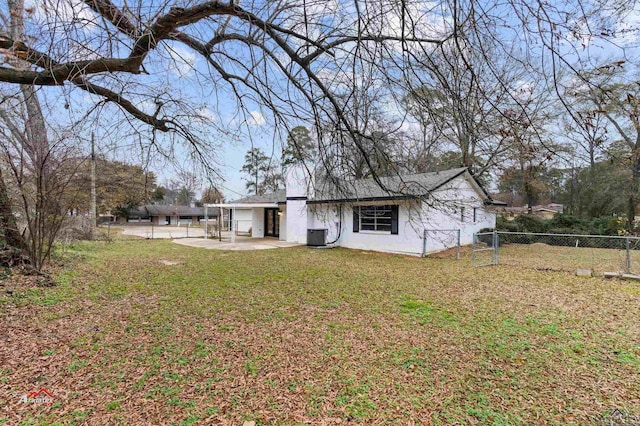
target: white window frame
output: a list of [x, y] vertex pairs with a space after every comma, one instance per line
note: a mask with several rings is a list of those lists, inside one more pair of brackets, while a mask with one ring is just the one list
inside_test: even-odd
[[[392, 224], [393, 219], [392, 216], [392, 209], [391, 205], [363, 205], [361, 206], [357, 206], [358, 210], [358, 231], [361, 233], [391, 234]], [[379, 208], [386, 208], [388, 213], [388, 223], [382, 223], [378, 224], [378, 216], [373, 216], [374, 222], [374, 229], [363, 229], [362, 225], [363, 223], [363, 208], [371, 208], [372, 206], [376, 210]], [[378, 225], [388, 225], [389, 229], [387, 230], [382, 230], [378, 229]]]

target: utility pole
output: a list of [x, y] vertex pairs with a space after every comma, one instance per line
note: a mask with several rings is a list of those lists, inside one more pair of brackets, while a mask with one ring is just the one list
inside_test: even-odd
[[94, 231], [97, 226], [97, 218], [96, 195], [96, 160], [95, 151], [94, 134], [92, 131], [91, 138], [91, 170], [90, 174], [91, 184], [90, 216], [90, 237], [93, 241], [94, 237]]

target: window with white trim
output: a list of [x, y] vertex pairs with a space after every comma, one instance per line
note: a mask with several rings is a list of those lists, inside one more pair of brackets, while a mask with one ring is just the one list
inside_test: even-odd
[[376, 232], [398, 234], [398, 205], [365, 205], [363, 206], [354, 206], [353, 211], [354, 217], [353, 232]]
[[391, 232], [391, 222], [392, 218], [391, 213], [391, 206], [387, 205], [377, 206], [376, 204], [371, 206], [360, 206], [360, 231], [376, 231]]

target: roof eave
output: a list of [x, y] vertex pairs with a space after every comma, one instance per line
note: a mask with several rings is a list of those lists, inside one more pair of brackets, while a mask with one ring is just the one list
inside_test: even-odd
[[327, 204], [350, 203], [362, 202], [383, 201], [394, 201], [413, 200], [423, 198], [415, 195], [400, 195], [398, 196], [391, 196], [371, 197], [349, 198], [328, 199], [312, 200], [307, 200], [306, 204]]

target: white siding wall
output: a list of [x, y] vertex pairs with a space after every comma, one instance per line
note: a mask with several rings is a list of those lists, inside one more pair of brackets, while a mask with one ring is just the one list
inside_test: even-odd
[[287, 199], [286, 206], [286, 214], [281, 217], [281, 223], [284, 223], [286, 234], [286, 241], [295, 243], [306, 244], [307, 240], [308, 216], [307, 211], [306, 198], [308, 195], [310, 179], [305, 168], [301, 166], [292, 166], [287, 169], [285, 174], [286, 180], [286, 195]]
[[252, 216], [252, 237], [257, 238], [264, 238], [264, 208], [251, 208]]
[[295, 243], [306, 244], [307, 238], [306, 239], [308, 221], [306, 200], [287, 200], [286, 207], [286, 241]]
[[235, 209], [233, 220], [233, 225], [237, 227], [237, 231], [242, 232], [249, 232], [249, 230], [252, 226], [253, 214], [251, 209]]
[[[484, 206], [483, 200], [474, 188], [471, 182], [462, 175], [436, 191], [430, 200], [424, 205], [422, 215], [425, 219], [424, 228], [430, 230], [461, 229], [461, 245], [467, 245], [472, 243], [473, 234], [484, 228], [495, 228], [496, 216], [495, 211]], [[448, 248], [455, 244], [454, 232], [427, 232], [426, 252], [430, 253]], [[474, 207], [476, 211], [476, 219], [474, 223]], [[464, 207], [464, 220], [461, 214]]]
[[[414, 223], [412, 212], [418, 209], [416, 203], [400, 202], [398, 212], [398, 234], [382, 233], [367, 231], [353, 232], [353, 205], [345, 204], [342, 208], [342, 231], [340, 237], [335, 244], [343, 247], [413, 255], [422, 255], [422, 228]], [[338, 234], [339, 224], [339, 217], [337, 213], [339, 209], [337, 205], [329, 205], [322, 204], [313, 206], [313, 211], [311, 215], [310, 228], [328, 228], [328, 242], [335, 240]], [[389, 204], [391, 202], [378, 202], [376, 203], [361, 203], [358, 205]]]
[[[428, 203], [408, 202], [410, 201], [399, 202], [398, 235], [362, 231], [353, 233], [353, 204], [345, 204], [342, 208], [342, 228], [340, 233], [339, 205], [315, 204], [309, 205], [308, 228], [328, 228], [327, 242], [332, 242], [341, 234], [335, 244], [343, 247], [415, 255], [421, 255], [424, 249], [428, 253], [453, 247], [457, 242], [457, 229], [461, 229], [461, 245], [471, 244], [473, 234], [483, 228], [495, 228], [496, 213], [483, 205], [483, 199], [468, 180], [461, 176], [437, 191]], [[434, 230], [451, 230], [444, 232], [427, 232], [426, 248], [423, 238], [425, 229]], [[394, 203], [381, 201], [374, 203], [360, 203], [354, 205], [388, 204]], [[461, 216], [461, 207], [464, 207], [464, 221]], [[476, 207], [476, 221], [473, 220], [473, 211]]]
[[287, 239], [286, 224], [287, 219], [285, 218], [287, 217], [286, 212], [286, 206], [280, 206], [279, 210], [281, 213], [279, 220], [279, 240], [284, 241], [288, 240]]

